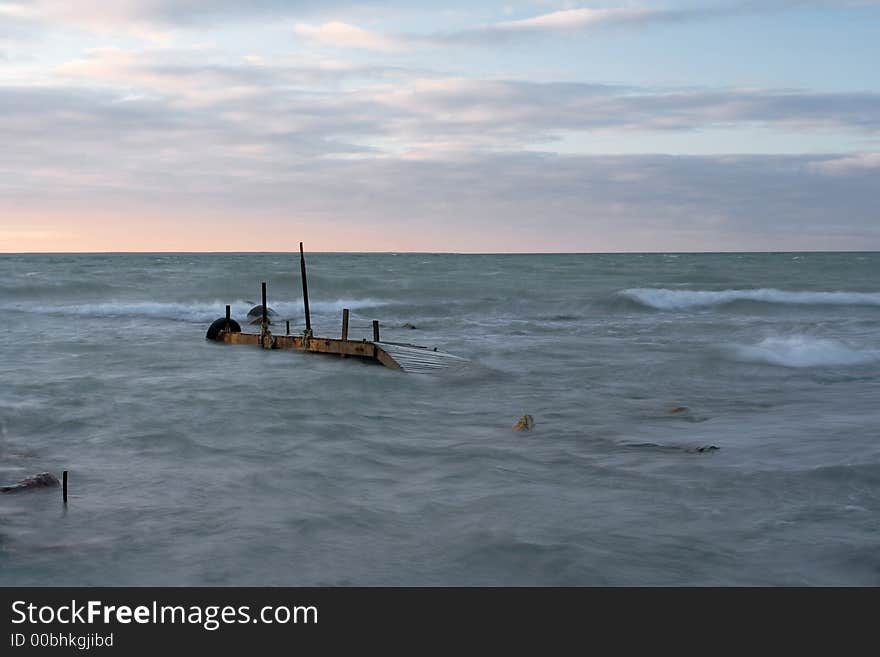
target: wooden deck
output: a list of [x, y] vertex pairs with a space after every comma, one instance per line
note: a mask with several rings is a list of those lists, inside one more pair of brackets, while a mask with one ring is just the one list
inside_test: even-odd
[[359, 341], [317, 337], [310, 337], [286, 335], [272, 335], [266, 339], [272, 344], [264, 345], [263, 334], [225, 332], [220, 334], [218, 341], [228, 344], [259, 346], [270, 349], [284, 349], [305, 352], [353, 357], [376, 361], [392, 369], [402, 369], [401, 365], [381, 347], [374, 343], [365, 340]]

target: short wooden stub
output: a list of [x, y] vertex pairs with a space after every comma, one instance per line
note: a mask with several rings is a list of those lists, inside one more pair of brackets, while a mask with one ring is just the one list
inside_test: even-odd
[[68, 499], [68, 470], [63, 471], [62, 481], [63, 503], [67, 505]]
[[373, 342], [380, 342], [379, 325], [379, 320], [372, 320], [373, 336]]

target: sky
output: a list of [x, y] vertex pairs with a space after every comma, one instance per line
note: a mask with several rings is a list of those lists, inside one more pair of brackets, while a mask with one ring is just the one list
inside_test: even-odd
[[556, 0], [359, 2], [339, 0], [0, 0], [0, 252], [135, 251], [288, 251], [303, 241], [311, 251], [546, 252], [880, 250], [880, 0], [701, 0], [570, 2]]

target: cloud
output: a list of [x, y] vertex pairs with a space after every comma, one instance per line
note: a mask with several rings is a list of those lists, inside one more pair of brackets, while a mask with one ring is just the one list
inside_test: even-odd
[[496, 22], [485, 26], [445, 32], [432, 36], [432, 40], [443, 43], [482, 44], [487, 41], [506, 41], [521, 37], [572, 33], [601, 28], [630, 27], [677, 23], [718, 18], [730, 15], [775, 11], [780, 8], [775, 2], [761, 5], [742, 3], [680, 8], [657, 8], [626, 5], [618, 7], [595, 8], [585, 7], [565, 9], [519, 19]]
[[843, 156], [810, 163], [809, 167], [815, 171], [835, 176], [844, 176], [862, 173], [880, 175], [880, 152], [867, 152]]
[[[52, 86], [0, 86], [0, 121], [5, 133], [0, 164], [0, 216], [26, 209], [36, 215], [62, 206], [122, 217], [131, 213], [175, 215], [192, 228], [204, 215], [239, 220], [253, 216], [307, 218], [311, 225], [342, 226], [352, 236], [365, 224], [412, 237], [407, 248], [464, 250], [533, 249], [583, 250], [756, 248], [879, 248], [880, 228], [876, 213], [877, 154], [774, 156], [567, 156], [521, 150], [564, 129], [605, 132], [691, 130], [707, 125], [752, 123], [833, 126], [876, 132], [880, 115], [877, 94], [823, 94], [769, 90], [669, 90], [582, 84], [462, 79], [414, 72], [350, 67], [324, 68], [281, 64], [180, 63], [179, 52], [99, 50], [64, 68]], [[282, 248], [274, 241], [263, 248]]]
[[[452, 44], [485, 46], [486, 42], [502, 42], [531, 36], [578, 32], [586, 30], [655, 25], [721, 18], [731, 16], [811, 9], [846, 9], [878, 5], [877, 0], [851, 0], [846, 2], [827, 0], [768, 0], [764, 2], [728, 0], [682, 6], [652, 7], [629, 3], [599, 8], [589, 7], [573, 7], [512, 20], [498, 21], [481, 26], [449, 30], [438, 29], [432, 33], [391, 35], [369, 30], [339, 19], [317, 24], [303, 21], [308, 16], [326, 16], [335, 9], [350, 17], [352, 10], [381, 7], [387, 10], [413, 11], [414, 3], [377, 0], [367, 3], [353, 3], [349, 0], [200, 0], [114, 0], [110, 3], [94, 0], [0, 0], [0, 33], [4, 22], [83, 29], [105, 35], [123, 32], [152, 41], [168, 42], [176, 28], [190, 28], [232, 21], [275, 21], [291, 18], [297, 20], [297, 31], [324, 43], [347, 48], [358, 48], [384, 52], [420, 46], [443, 47]], [[416, 6], [434, 17], [449, 9], [449, 3], [433, 3], [429, 1]]]
[[875, 135], [880, 128], [880, 93], [823, 93], [752, 89], [692, 89], [683, 91], [573, 83], [537, 83], [518, 81], [485, 81], [469, 79], [417, 79], [393, 89], [361, 92], [387, 108], [396, 121], [397, 130], [417, 141], [460, 139], [463, 144], [514, 147], [551, 140], [568, 131], [598, 134], [641, 132], [663, 133], [749, 126], [775, 127], [791, 130], [807, 128], [826, 131], [842, 130], [861, 133], [863, 137]]
[[296, 33], [320, 42], [338, 47], [362, 49], [387, 52], [397, 50], [402, 47], [402, 43], [390, 37], [376, 33], [342, 22], [335, 21], [317, 25], [312, 25], [304, 23], [297, 23], [295, 27]]
[[[710, 128], [763, 127], [818, 131], [870, 137], [880, 132], [880, 93], [827, 93], [766, 89], [663, 89], [579, 83], [540, 83], [512, 80], [484, 80], [452, 77], [391, 67], [365, 67], [336, 62], [333, 66], [293, 64], [255, 60], [218, 64], [209, 57], [199, 64], [199, 53], [169, 50], [129, 51], [103, 48], [90, 51], [86, 56], [56, 69], [63, 82], [87, 88], [96, 84], [125, 96], [161, 98], [171, 107], [203, 107], [271, 125], [286, 121], [295, 128], [323, 123], [328, 137], [409, 156], [467, 149], [517, 149], [540, 143], [547, 144], [571, 133], [611, 135], [618, 134], [691, 132]], [[346, 123], [331, 124], [331, 118], [345, 116]]]
[[348, 6], [347, 0], [258, 0], [166, 0], [0, 0], [0, 33], [4, 24], [13, 20], [32, 29], [45, 28], [77, 29], [106, 36], [122, 33], [149, 41], [163, 43], [171, 40], [175, 31], [181, 28], [192, 28], [232, 21], [263, 21], [302, 15], [311, 12], [322, 12], [335, 6]]
[[643, 8], [610, 8], [604, 9], [582, 8], [557, 11], [524, 19], [496, 23], [489, 29], [501, 32], [508, 31], [512, 32], [523, 31], [549, 31], [584, 28], [605, 24], [638, 23], [661, 20], [668, 20], [674, 17], [682, 17], [688, 15], [686, 12]]
[[[216, 227], [224, 222], [260, 221], [264, 241], [242, 234], [242, 248], [293, 249], [301, 229], [323, 237], [325, 232], [334, 248], [358, 250], [364, 225], [384, 233], [391, 249], [490, 251], [726, 250], [880, 248], [880, 231], [874, 203], [874, 182], [868, 175], [845, 179], [805, 173], [814, 157], [559, 156], [521, 153], [474, 154], [466, 157], [423, 161], [314, 159], [297, 164], [285, 160], [248, 161], [241, 153], [217, 151], [216, 144], [195, 132], [186, 139], [180, 151], [202, 151], [202, 160], [165, 156], [154, 148], [143, 158], [103, 149], [91, 151], [105, 166], [62, 160], [55, 171], [26, 172], [47, 193], [22, 200], [19, 206], [50, 211], [53, 207], [82, 208], [98, 215], [117, 215], [116, 225], [135, 210], [142, 215], [173, 216], [191, 232]], [[203, 230], [196, 244], [210, 250], [214, 230]], [[7, 193], [8, 176], [0, 181], [0, 199], [15, 199]], [[114, 167], [107, 167], [107, 155], [114, 155]], [[137, 242], [116, 248], [136, 248]]]
[[240, 16], [263, 16], [275, 14], [288, 14], [310, 8], [318, 8], [326, 3], [334, 4], [332, 0], [323, 0], [319, 3], [305, 0], [251, 0], [246, 3], [235, 0], [115, 0], [108, 2], [93, 0], [4, 0], [0, 5], [0, 16], [4, 13], [32, 18], [57, 18], [74, 21], [80, 19], [85, 22], [116, 24], [122, 21], [142, 21], [157, 25], [187, 24], [195, 21], [215, 19], [219, 17]]

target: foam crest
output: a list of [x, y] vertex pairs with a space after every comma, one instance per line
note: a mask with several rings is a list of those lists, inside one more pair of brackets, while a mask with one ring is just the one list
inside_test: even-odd
[[635, 288], [622, 291], [621, 295], [643, 305], [660, 310], [682, 310], [693, 308], [719, 306], [741, 301], [763, 302], [773, 304], [828, 305], [880, 306], [880, 292], [812, 291], [787, 291], [769, 288], [755, 289], [733, 289], [716, 291], [700, 290], [678, 290], [659, 288]]
[[[113, 301], [97, 303], [69, 304], [40, 304], [22, 303], [0, 304], [0, 311], [27, 312], [41, 314], [92, 317], [122, 318], [133, 317], [208, 322], [222, 316], [225, 311], [225, 302], [217, 300], [212, 302], [196, 301], [192, 302], [122, 301]], [[310, 309], [313, 314], [329, 314], [341, 312], [344, 307], [354, 310], [385, 306], [390, 302], [374, 299], [341, 299], [334, 301], [310, 302]], [[283, 318], [297, 318], [303, 315], [302, 300], [273, 302], [270, 298], [268, 305]], [[244, 317], [254, 304], [248, 300], [238, 300], [231, 303], [233, 317]]]
[[742, 362], [759, 363], [794, 368], [841, 366], [854, 366], [880, 362], [880, 349], [857, 349], [835, 340], [804, 336], [769, 337], [754, 345], [735, 345], [732, 350], [733, 358]]

